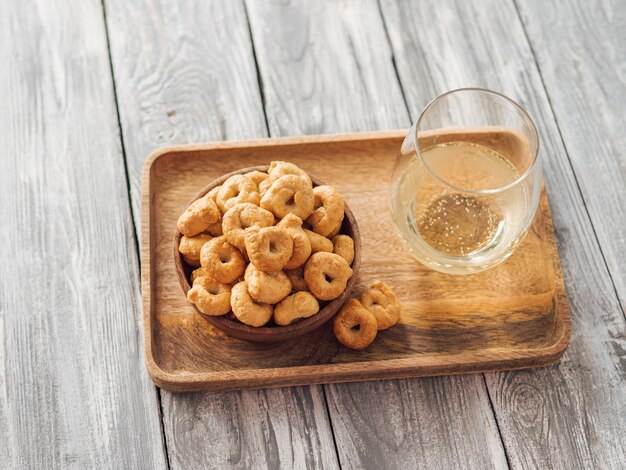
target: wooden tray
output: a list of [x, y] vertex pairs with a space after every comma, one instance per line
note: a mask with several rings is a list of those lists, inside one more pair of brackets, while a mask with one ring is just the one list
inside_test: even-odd
[[[494, 269], [471, 276], [450, 276], [427, 269], [412, 258], [396, 236], [388, 207], [388, 181], [406, 130], [357, 134], [268, 139], [240, 142], [223, 142], [164, 148], [152, 154], [145, 163], [142, 185], [142, 224], [141, 245], [144, 344], [148, 371], [156, 385], [172, 391], [224, 390], [438, 375], [544, 366], [558, 361], [570, 338], [570, 317], [547, 198], [544, 192], [531, 230], [511, 258]], [[275, 344], [257, 344], [234, 339], [215, 329], [188, 305], [178, 283], [171, 247], [176, 220], [194, 194], [214, 178], [239, 168], [266, 164], [272, 160], [290, 160], [335, 187], [344, 195], [356, 216], [362, 234], [363, 262], [356, 292], [377, 278], [387, 281], [397, 293], [403, 307], [401, 323], [380, 333], [369, 349], [359, 352], [344, 348], [333, 338], [331, 322], [302, 338]]]

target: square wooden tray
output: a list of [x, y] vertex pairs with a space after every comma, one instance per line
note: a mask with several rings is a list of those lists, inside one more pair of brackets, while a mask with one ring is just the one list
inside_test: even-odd
[[[450, 276], [430, 270], [413, 260], [395, 233], [388, 206], [388, 181], [406, 130], [342, 135], [317, 136], [216, 143], [164, 148], [153, 153], [145, 163], [142, 184], [142, 224], [141, 245], [144, 345], [148, 371], [156, 385], [172, 391], [224, 390], [438, 375], [543, 366], [556, 362], [569, 344], [570, 317], [547, 198], [544, 192], [531, 230], [511, 258], [494, 269], [472, 276]], [[356, 292], [377, 278], [387, 281], [397, 293], [403, 308], [401, 323], [380, 333], [368, 349], [360, 352], [344, 348], [334, 339], [330, 322], [304, 338], [276, 344], [256, 344], [230, 338], [212, 327], [188, 305], [176, 278], [171, 246], [177, 218], [193, 196], [214, 178], [239, 168], [265, 164], [273, 160], [289, 160], [336, 188], [345, 196], [356, 217], [362, 234], [363, 263]]]

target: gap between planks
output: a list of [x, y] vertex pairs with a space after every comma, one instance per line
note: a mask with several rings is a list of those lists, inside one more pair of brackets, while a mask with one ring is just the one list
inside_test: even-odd
[[[104, 28], [109, 69], [111, 76], [117, 123], [122, 154], [125, 179], [127, 199], [131, 216], [131, 222], [132, 236], [137, 257], [139, 270], [137, 271], [138, 282], [141, 286], [141, 255], [137, 228], [135, 224], [135, 217], [134, 210], [131, 199], [131, 192], [129, 172], [123, 128], [121, 122], [118, 95], [111, 52], [111, 47], [109, 30], [108, 26], [106, 6], [104, 0], [100, 0], [102, 12], [102, 19]], [[158, 408], [161, 438], [163, 451], [164, 451], [167, 470], [171, 468], [170, 460], [166, 436], [163, 419], [163, 409], [161, 391], [158, 387], [154, 386], [154, 390], [158, 404]], [[142, 303], [139, 300], [138, 304], [141, 308]]]

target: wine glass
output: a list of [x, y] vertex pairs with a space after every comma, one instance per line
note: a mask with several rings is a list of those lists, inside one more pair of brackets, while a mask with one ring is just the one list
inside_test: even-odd
[[471, 274], [493, 267], [508, 258], [527, 232], [536, 211], [542, 184], [541, 164], [537, 129], [528, 114], [516, 103], [502, 94], [485, 89], [465, 88], [450, 91], [435, 98], [424, 110], [405, 138], [396, 162], [391, 187], [392, 214], [400, 235], [415, 258], [432, 269], [451, 274]]

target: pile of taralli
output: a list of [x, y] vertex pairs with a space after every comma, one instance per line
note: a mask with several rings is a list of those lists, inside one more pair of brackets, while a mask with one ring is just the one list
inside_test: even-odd
[[[320, 310], [320, 303], [337, 298], [344, 292], [353, 272], [351, 266], [355, 255], [353, 238], [339, 233], [345, 213], [343, 197], [332, 187], [324, 185], [314, 187], [308, 174], [290, 162], [273, 161], [266, 172], [256, 171], [232, 176], [188, 207], [178, 220], [177, 227], [182, 235], [178, 249], [186, 263], [196, 269], [191, 274], [192, 287], [187, 293], [187, 300], [206, 316], [226, 315], [233, 320], [254, 327], [261, 327], [272, 321], [280, 327], [314, 315]], [[385, 329], [398, 321], [400, 309], [394, 294], [384, 283], [376, 283], [359, 300], [351, 299], [336, 316], [334, 330], [337, 339], [347, 347], [362, 349], [372, 343], [378, 329]]]

